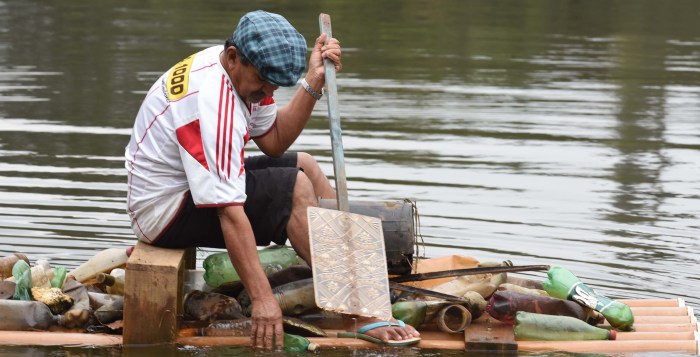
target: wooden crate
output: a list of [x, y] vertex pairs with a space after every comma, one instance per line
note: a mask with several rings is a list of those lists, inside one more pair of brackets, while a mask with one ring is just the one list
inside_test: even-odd
[[155, 247], [139, 241], [126, 264], [123, 341], [124, 345], [171, 343], [175, 341], [183, 313], [184, 274], [186, 268], [194, 268], [195, 258], [193, 249], [168, 249]]

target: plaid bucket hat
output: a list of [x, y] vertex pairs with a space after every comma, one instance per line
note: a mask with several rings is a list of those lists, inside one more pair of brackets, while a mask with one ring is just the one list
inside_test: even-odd
[[238, 25], [233, 34], [233, 41], [238, 49], [255, 67], [265, 80], [275, 85], [289, 87], [295, 85], [305, 68], [307, 46], [304, 38], [283, 16], [259, 10], [245, 14], [240, 20]]

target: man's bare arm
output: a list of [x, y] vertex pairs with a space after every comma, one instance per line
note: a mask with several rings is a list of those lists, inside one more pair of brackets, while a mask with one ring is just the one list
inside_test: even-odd
[[[275, 347], [281, 350], [283, 341], [282, 313], [277, 301], [274, 297], [270, 286], [259, 259], [254, 236], [251, 226], [242, 206], [228, 206], [218, 210], [222, 230], [228, 253], [234, 267], [251, 298], [252, 308], [251, 312], [252, 326], [251, 342], [253, 346], [265, 349]], [[272, 346], [273, 334], [275, 338], [276, 346]]]

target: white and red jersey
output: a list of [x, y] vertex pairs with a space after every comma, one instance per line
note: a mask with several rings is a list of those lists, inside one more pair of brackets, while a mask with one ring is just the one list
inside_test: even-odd
[[130, 216], [133, 230], [140, 240], [150, 243], [156, 240], [175, 218], [189, 191], [197, 207], [215, 207], [235, 205], [243, 205], [246, 199], [244, 162], [244, 147], [249, 139], [263, 136], [274, 126], [277, 112], [277, 107], [272, 98], [266, 98], [259, 103], [248, 106], [237, 94], [219, 58], [224, 46], [215, 46], [191, 55], [171, 68], [154, 83], [143, 102], [136, 118], [130, 141], [125, 151], [128, 180], [127, 211]]

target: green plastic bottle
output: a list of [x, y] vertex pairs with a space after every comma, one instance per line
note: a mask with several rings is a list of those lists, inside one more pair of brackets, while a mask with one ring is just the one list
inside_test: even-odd
[[15, 288], [15, 292], [12, 299], [19, 300], [28, 301], [32, 300], [30, 291], [32, 287], [32, 283], [31, 270], [29, 265], [23, 260], [18, 260], [14, 265], [12, 269], [12, 274], [15, 280], [16, 285]]
[[52, 288], [62, 288], [65, 281], [66, 276], [67, 272], [65, 267], [61, 266], [57, 266], [54, 270], [54, 277], [52, 278], [50, 283]]
[[625, 304], [597, 293], [591, 288], [585, 284], [577, 277], [565, 268], [558, 266], [552, 266], [548, 272], [548, 279], [543, 282], [543, 289], [550, 295], [562, 299], [568, 299], [576, 302], [584, 306], [589, 307], [601, 313], [614, 328], [625, 331], [631, 330], [634, 322], [634, 316], [629, 306]]
[[[203, 262], [203, 267], [205, 270], [203, 277], [207, 285], [213, 288], [217, 288], [221, 285], [240, 281], [240, 277], [235, 270], [231, 262], [227, 252], [220, 252], [209, 255]], [[298, 263], [299, 259], [295, 252], [292, 248], [285, 246], [271, 246], [257, 251], [266, 276]]]
[[532, 313], [521, 311], [516, 312], [514, 334], [517, 340], [569, 341], [576, 340], [612, 340], [616, 339], [616, 331], [604, 329], [589, 325], [585, 322], [573, 317]]
[[316, 344], [311, 342], [306, 338], [301, 336], [287, 333], [284, 333], [283, 350], [287, 352], [299, 353], [301, 352], [314, 351], [320, 347]]

